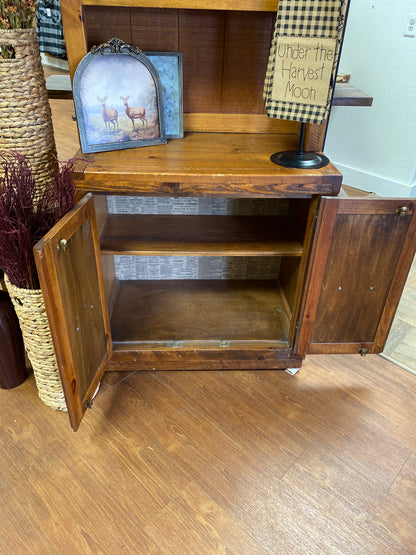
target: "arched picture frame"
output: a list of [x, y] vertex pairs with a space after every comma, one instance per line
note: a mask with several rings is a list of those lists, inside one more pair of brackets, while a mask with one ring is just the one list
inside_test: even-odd
[[139, 48], [130, 45], [117, 38], [113, 38], [108, 42], [95, 47], [82, 59], [75, 72], [73, 83], [73, 93], [81, 147], [83, 153], [126, 149], [166, 143], [166, 136], [162, 86], [158, 71], [154, 65]]

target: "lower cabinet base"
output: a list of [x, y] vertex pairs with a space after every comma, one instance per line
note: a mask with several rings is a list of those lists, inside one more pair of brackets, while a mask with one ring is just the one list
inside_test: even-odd
[[273, 369], [300, 368], [304, 357], [293, 353], [290, 349], [218, 349], [193, 349], [147, 350], [137, 351], [124, 349], [120, 350], [113, 350], [108, 367], [109, 371], [165, 370], [227, 370], [250, 369]]

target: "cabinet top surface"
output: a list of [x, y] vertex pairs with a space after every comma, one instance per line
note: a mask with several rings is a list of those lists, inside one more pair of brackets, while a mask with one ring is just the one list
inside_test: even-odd
[[271, 186], [280, 187], [280, 192], [302, 192], [312, 194], [337, 194], [340, 186], [342, 177], [340, 173], [331, 163], [324, 168], [308, 170], [289, 169], [278, 166], [270, 161], [270, 157], [274, 152], [297, 149], [299, 138], [293, 134], [186, 133], [184, 139], [169, 139], [167, 144], [147, 147], [112, 151], [85, 155], [80, 154], [79, 170], [85, 170], [78, 183], [79, 189], [106, 192], [128, 192], [155, 193], [154, 187], [168, 184], [180, 186], [195, 187], [202, 193], [211, 194], [216, 186], [221, 193], [233, 192], [233, 187], [246, 187], [248, 192], [255, 189], [260, 193], [267, 192]]
[[83, 0], [82, 4], [86, 5], [105, 6], [134, 7], [168, 8], [191, 9], [228, 10], [251, 11], [277, 11], [278, 0], [241, 0], [237, 5], [234, 0], [143, 0]]

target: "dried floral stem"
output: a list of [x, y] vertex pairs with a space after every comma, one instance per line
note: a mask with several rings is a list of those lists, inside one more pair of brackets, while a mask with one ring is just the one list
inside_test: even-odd
[[28, 28], [32, 27], [36, 11], [37, 1], [35, 0], [0, 0], [0, 29], [7, 29]]
[[33, 247], [54, 224], [75, 205], [75, 186], [72, 179], [74, 168], [74, 160], [61, 164], [57, 173], [53, 175], [51, 181], [45, 184], [40, 193], [30, 165], [26, 157], [16, 152], [7, 153], [0, 153], [0, 158], [4, 173], [4, 177], [0, 182], [0, 267], [7, 275], [11, 283], [18, 287], [30, 289], [39, 289], [39, 284], [33, 252]]
[[[37, 0], [0, 0], [0, 30], [5, 29], [17, 29], [32, 28], [36, 13]], [[15, 51], [13, 45], [2, 45], [0, 48], [0, 59], [10, 59], [15, 57]]]

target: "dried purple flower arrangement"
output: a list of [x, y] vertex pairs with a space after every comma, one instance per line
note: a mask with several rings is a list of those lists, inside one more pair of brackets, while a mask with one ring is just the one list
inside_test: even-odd
[[57, 172], [53, 175], [51, 180], [41, 188], [37, 185], [29, 162], [25, 156], [16, 152], [0, 153], [0, 161], [4, 176], [0, 181], [0, 267], [8, 277], [11, 283], [17, 287], [29, 289], [39, 289], [39, 282], [33, 252], [33, 246], [75, 205], [75, 186], [72, 178], [74, 170], [74, 159], [60, 164]]

